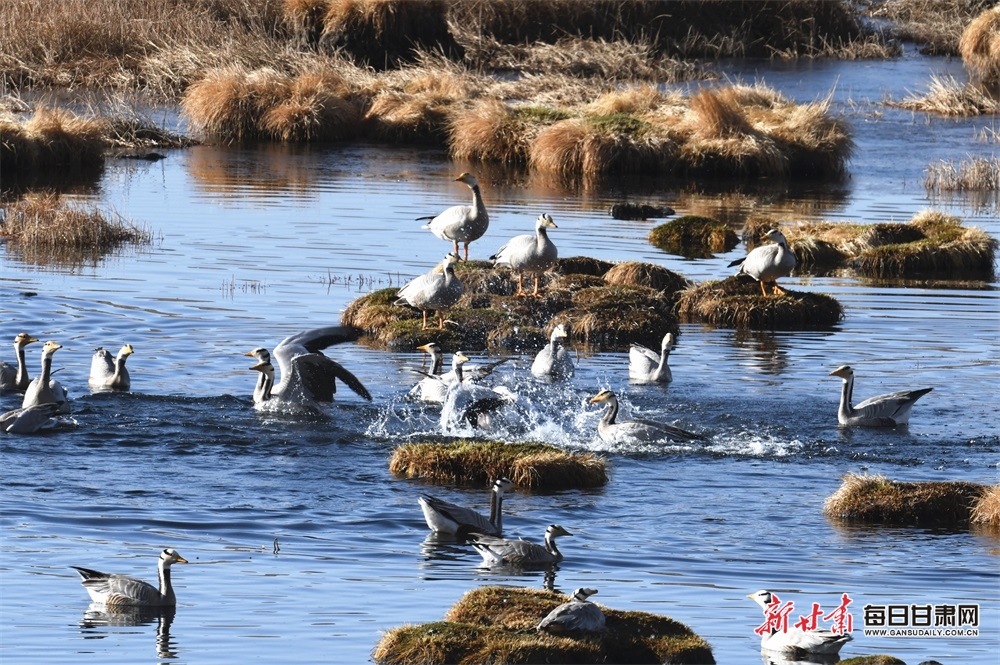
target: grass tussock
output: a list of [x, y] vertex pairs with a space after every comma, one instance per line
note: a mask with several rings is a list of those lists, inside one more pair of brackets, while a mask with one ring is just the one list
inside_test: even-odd
[[927, 526], [968, 526], [972, 519], [973, 509], [985, 494], [995, 494], [995, 490], [979, 484], [967, 482], [905, 482], [893, 481], [882, 475], [852, 474], [844, 475], [841, 487], [824, 502], [824, 513], [829, 517], [858, 522], [898, 525]]
[[634, 342], [653, 347], [657, 346], [665, 330], [679, 335], [678, 320], [672, 309], [677, 294], [667, 294], [647, 287], [610, 284], [606, 286], [583, 288], [573, 294], [571, 306], [557, 313], [550, 322], [549, 329], [560, 323], [565, 324], [572, 340], [577, 340], [602, 347], [622, 347]]
[[37, 193], [5, 205], [6, 215], [0, 227], [0, 238], [6, 241], [12, 252], [26, 262], [43, 265], [52, 264], [71, 265], [94, 264], [105, 255], [119, 250], [126, 245], [143, 245], [152, 243], [152, 232], [126, 220], [119, 215], [62, 203], [56, 194]]
[[395, 475], [444, 483], [484, 484], [495, 478], [507, 477], [520, 487], [541, 490], [599, 487], [608, 483], [606, 459], [590, 453], [570, 453], [546, 444], [526, 443], [508, 443], [478, 440], [461, 440], [453, 443], [417, 443], [403, 444], [395, 449], [389, 463], [390, 471]]
[[892, 27], [891, 31], [897, 38], [919, 44], [921, 52], [930, 55], [959, 55], [959, 43], [964, 29], [976, 15], [992, 5], [994, 0], [970, 0], [962, 2], [951, 0], [887, 0], [870, 5], [876, 18], [889, 21]]
[[638, 286], [673, 294], [690, 287], [691, 281], [679, 274], [657, 265], [649, 263], [634, 261], [618, 263], [604, 274], [604, 279], [607, 284], [623, 286]]
[[576, 274], [601, 277], [616, 264], [591, 257], [579, 256], [574, 257], [560, 257], [556, 262], [554, 269], [557, 273], [564, 275], [571, 275]]
[[950, 76], [932, 75], [926, 94], [913, 94], [900, 100], [887, 100], [888, 105], [913, 111], [922, 112], [951, 117], [964, 117], [1000, 114], [1000, 100], [995, 92], [991, 92], [986, 88], [968, 83], [962, 83]]
[[[798, 261], [797, 270], [828, 270], [834, 268], [849, 268], [866, 277], [889, 278], [989, 279], [993, 276], [995, 256], [999, 243], [980, 228], [963, 228], [960, 218], [933, 210], [924, 210], [915, 214], [908, 223], [857, 224], [824, 222], [783, 227], [790, 246]], [[762, 227], [768, 224], [763, 218], [757, 222]]]
[[973, 157], [958, 162], [942, 160], [927, 167], [924, 185], [929, 192], [937, 193], [949, 191], [1000, 191], [1000, 158], [994, 157]]
[[108, 127], [106, 123], [97, 119], [81, 117], [67, 110], [59, 108], [38, 107], [31, 116], [22, 122], [10, 116], [0, 117], [0, 168], [6, 173], [28, 173], [48, 169], [71, 171], [99, 168], [103, 163]]
[[467, 592], [448, 612], [444, 621], [392, 629], [385, 634], [372, 655], [378, 664], [413, 665], [431, 662], [466, 663], [502, 662], [507, 663], [603, 663], [607, 662], [636, 663], [714, 663], [710, 646], [686, 626], [667, 617], [644, 612], [628, 612], [602, 607], [606, 617], [606, 631], [593, 635], [559, 636], [535, 631], [534, 626], [555, 607], [569, 599], [564, 595], [548, 591], [509, 587], [487, 586]]
[[959, 44], [959, 50], [966, 68], [982, 83], [989, 85], [1000, 83], [1000, 6], [996, 6], [983, 12], [970, 22], [963, 32]]
[[837, 661], [839, 665], [906, 665], [906, 662], [898, 658], [889, 655], [881, 654], [872, 655], [859, 656]]
[[690, 258], [709, 258], [716, 252], [721, 253], [731, 251], [740, 240], [728, 225], [710, 218], [694, 215], [686, 215], [657, 226], [649, 232], [648, 241], [656, 247], [670, 253]]
[[996, 530], [1000, 529], [1000, 485], [994, 485], [985, 489], [980, 497], [975, 503], [972, 509], [971, 516], [971, 523], [978, 526], [984, 526]]
[[683, 321], [704, 323], [725, 328], [764, 330], [785, 330], [820, 329], [834, 327], [843, 317], [843, 309], [835, 299], [823, 294], [786, 290], [786, 294], [779, 296], [763, 296], [758, 282], [745, 274], [718, 281], [704, 282], [681, 293], [676, 307]]

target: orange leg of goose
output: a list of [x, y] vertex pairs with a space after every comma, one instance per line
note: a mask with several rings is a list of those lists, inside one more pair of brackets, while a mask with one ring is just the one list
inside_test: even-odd
[[518, 275], [518, 289], [514, 296], [519, 296], [523, 297], [529, 295], [524, 292], [523, 287], [523, 273], [519, 272]]

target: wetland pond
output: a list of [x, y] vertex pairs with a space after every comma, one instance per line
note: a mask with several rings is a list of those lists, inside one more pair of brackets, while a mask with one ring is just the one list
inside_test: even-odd
[[[533, 176], [450, 162], [442, 150], [371, 145], [230, 147], [200, 146], [169, 152], [160, 162], [110, 161], [96, 186], [71, 197], [116, 212], [154, 232], [155, 243], [84, 265], [30, 264], [6, 246], [0, 248], [0, 339], [11, 340], [20, 330], [64, 345], [54, 362], [73, 399], [72, 423], [38, 436], [0, 436], [0, 659], [9, 663], [364, 663], [387, 628], [439, 619], [464, 592], [487, 583], [543, 587], [543, 573], [484, 569], [474, 549], [430, 540], [416, 498], [422, 492], [484, 508], [486, 488], [435, 486], [391, 476], [386, 463], [395, 445], [438, 435], [435, 411], [404, 401], [420, 355], [345, 343], [327, 351], [361, 378], [375, 397], [370, 404], [343, 390], [328, 421], [261, 417], [252, 408], [253, 373], [244, 352], [306, 329], [337, 323], [348, 302], [373, 289], [399, 285], [440, 261], [448, 247], [413, 220], [467, 200], [469, 190], [451, 180], [464, 169], [478, 174], [492, 221], [486, 237], [472, 244], [472, 258], [485, 258], [547, 211], [559, 226], [550, 233], [561, 255], [655, 262], [697, 281], [726, 277], [745, 246], [709, 259], [685, 260], [649, 246], [646, 236], [657, 221], [614, 221], [607, 208], [622, 200], [666, 202], [682, 213], [715, 215], [738, 227], [754, 212], [806, 220], [906, 221], [919, 209], [939, 208], [1000, 239], [996, 200], [930, 200], [922, 184], [927, 164], [996, 151], [975, 138], [995, 120], [949, 120], [889, 109], [878, 102], [922, 89], [932, 73], [963, 76], [960, 61], [909, 55], [891, 63], [735, 63], [731, 76], [761, 81], [802, 102], [833, 94], [833, 108], [850, 119], [858, 145], [845, 180], [832, 184], [715, 185], [627, 179], [584, 190], [568, 190]], [[601, 490], [513, 493], [505, 503], [507, 535], [537, 540], [550, 522], [570, 529], [553, 585], [562, 592], [594, 586], [603, 605], [669, 615], [708, 640], [719, 664], [760, 663], [760, 609], [745, 595], [767, 587], [805, 613], [811, 602], [830, 612], [849, 594], [855, 632], [841, 656], [889, 653], [910, 663], [996, 664], [1000, 645], [1000, 539], [982, 531], [848, 526], [825, 519], [821, 506], [847, 472], [880, 473], [898, 481], [961, 480], [996, 484], [1000, 447], [1000, 302], [996, 282], [893, 282], [792, 275], [782, 285], [832, 295], [845, 307], [844, 321], [828, 331], [741, 332], [685, 323], [670, 361], [674, 381], [663, 387], [629, 385], [625, 352], [578, 353], [576, 375], [564, 384], [543, 385], [529, 379], [530, 349], [499, 368], [500, 379], [533, 401], [532, 425], [510, 437], [599, 452], [609, 460], [610, 482]], [[155, 579], [155, 556], [169, 545], [192, 563], [173, 569], [178, 605], [172, 621], [111, 619], [93, 612], [71, 564]], [[979, 604], [978, 637], [873, 637], [861, 633], [863, 606]], [[901, 431], [840, 431], [835, 420], [841, 382], [827, 373], [842, 363], [857, 368], [857, 398], [907, 388], [933, 387]], [[626, 414], [673, 422], [710, 433], [705, 444], [628, 449], [604, 447], [595, 433], [601, 410], [586, 401], [604, 387], [618, 391]], [[115, 348], [133, 345], [131, 394], [89, 394], [86, 380], [94, 347]], [[0, 409], [17, 407], [17, 396], [4, 395]], [[40, 344], [27, 352], [34, 375]]]

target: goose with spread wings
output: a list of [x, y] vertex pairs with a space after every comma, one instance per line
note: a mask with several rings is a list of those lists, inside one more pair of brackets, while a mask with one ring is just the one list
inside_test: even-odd
[[[321, 403], [333, 402], [337, 378], [362, 398], [371, 401], [371, 395], [359, 379], [340, 364], [321, 352], [330, 346], [352, 340], [357, 336], [352, 328], [340, 326], [331, 326], [310, 330], [287, 337], [274, 349], [273, 359], [277, 360], [280, 380], [274, 383], [273, 364], [270, 379], [267, 372], [261, 371], [254, 392], [254, 402], [258, 405], [277, 397], [279, 404], [290, 404], [319, 411]], [[259, 365], [272, 364], [272, 354], [265, 349], [260, 347], [243, 354], [257, 359]]]

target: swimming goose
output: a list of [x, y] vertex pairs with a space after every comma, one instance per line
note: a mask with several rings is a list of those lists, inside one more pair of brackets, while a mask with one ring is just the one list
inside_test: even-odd
[[25, 362], [25, 347], [29, 344], [39, 340], [23, 332], [15, 336], [14, 343], [17, 363], [16, 368], [0, 360], [0, 393], [11, 391], [24, 392], [27, 388], [30, 382], [28, 371]]
[[[448, 431], [462, 426], [467, 423], [474, 427], [489, 428], [491, 414], [511, 402], [512, 393], [498, 391], [478, 384], [473, 380], [466, 379], [463, 366], [470, 359], [460, 351], [453, 355], [453, 370], [455, 381], [448, 383], [440, 417], [440, 425], [443, 431]], [[444, 377], [436, 377], [443, 382]]]
[[587, 598], [599, 592], [591, 588], [577, 588], [574, 592], [571, 600], [556, 607], [536, 625], [536, 630], [557, 634], [585, 631], [594, 632], [604, 631], [606, 619], [601, 609]]
[[546, 228], [558, 228], [549, 214], [543, 212], [536, 221], [536, 233], [516, 236], [499, 249], [490, 259], [495, 265], [506, 264], [518, 273], [518, 289], [515, 296], [527, 296], [523, 289], [523, 277], [525, 272], [533, 273], [534, 281], [534, 289], [531, 295], [539, 298], [539, 275], [554, 265], [558, 257], [557, 248], [547, 235]]
[[561, 341], [569, 337], [564, 324], [559, 324], [552, 331], [549, 343], [538, 352], [531, 366], [531, 373], [535, 376], [541, 378], [559, 379], [572, 377], [575, 371], [573, 363], [566, 349], [562, 345]]
[[787, 242], [783, 234], [776, 229], [770, 229], [764, 236], [776, 244], [758, 246], [745, 257], [730, 263], [729, 267], [740, 266], [736, 274], [745, 273], [759, 281], [763, 295], [768, 295], [765, 285], [770, 284], [774, 295], [785, 294], [784, 290], [779, 287], [776, 280], [789, 275], [796, 265], [795, 257], [788, 247]]
[[397, 294], [396, 305], [409, 305], [422, 311], [423, 317], [422, 331], [427, 329], [427, 313], [431, 310], [436, 311], [439, 319], [439, 329], [443, 329], [445, 321], [442, 311], [452, 306], [460, 299], [465, 289], [464, 285], [454, 272], [454, 265], [460, 260], [457, 253], [449, 253], [436, 269], [415, 278], [402, 287]]
[[417, 221], [430, 220], [430, 222], [422, 227], [429, 229], [440, 239], [453, 242], [455, 256], [459, 255], [459, 242], [464, 243], [465, 254], [464, 259], [468, 260], [470, 243], [484, 235], [488, 227], [489, 219], [485, 205], [483, 201], [477, 179], [472, 175], [466, 172], [457, 177], [455, 181], [463, 182], [472, 190], [473, 202], [471, 206], [461, 205], [450, 207], [436, 216], [417, 217]]
[[872, 397], [852, 407], [854, 380], [854, 370], [847, 364], [832, 371], [829, 375], [843, 378], [842, 390], [838, 414], [838, 423], [843, 426], [892, 427], [908, 423], [911, 408], [917, 399], [931, 391], [932, 388], [899, 391]]
[[[273, 354], [281, 374], [280, 381], [275, 386], [273, 377], [274, 371], [272, 364], [269, 395], [280, 398], [284, 403], [293, 404], [319, 411], [319, 403], [333, 401], [337, 379], [341, 380], [353, 391], [366, 400], [372, 401], [371, 395], [358, 378], [337, 362], [324, 355], [322, 351], [330, 346], [351, 340], [354, 336], [351, 329], [339, 326], [331, 326], [310, 330], [287, 337], [275, 347]], [[262, 371], [254, 390], [254, 401], [256, 405], [263, 402], [264, 385], [269, 379]], [[271, 354], [265, 348], [257, 348], [243, 354], [255, 358], [261, 363], [271, 363]]]
[[103, 603], [108, 606], [159, 607], [176, 605], [176, 598], [171, 582], [171, 565], [175, 563], [189, 563], [175, 549], [167, 548], [160, 554], [158, 567], [159, 575], [159, 589], [148, 583], [125, 575], [106, 573], [71, 565], [81, 576], [83, 585], [93, 601]]
[[[853, 639], [850, 634], [840, 634], [824, 629], [818, 629], [806, 631], [794, 626], [788, 626], [786, 630], [779, 630], [776, 626], [772, 626], [770, 632], [766, 632], [762, 635], [761, 648], [765, 650], [795, 654], [800, 656], [804, 653], [831, 655], [838, 654], [842, 646]], [[766, 590], [761, 590], [748, 596], [760, 605], [765, 614], [776, 609], [780, 603], [777, 596]]]
[[611, 390], [603, 390], [594, 397], [590, 399], [590, 403], [596, 403], [603, 402], [607, 404], [607, 408], [598, 425], [598, 432], [603, 442], [608, 443], [668, 441], [680, 442], [696, 440], [705, 440], [703, 436], [669, 425], [648, 420], [638, 419], [621, 422], [616, 422], [619, 410], [619, 404], [616, 396]]
[[130, 387], [130, 376], [125, 364], [128, 357], [134, 353], [131, 344], [125, 344], [119, 351], [116, 357], [112, 359], [111, 354], [102, 347], [97, 347], [93, 356], [88, 383], [92, 389], [103, 389], [119, 391], [128, 391]]
[[59, 403], [47, 403], [32, 406], [27, 408], [20, 408], [12, 410], [0, 415], [0, 431], [12, 434], [31, 434], [56, 423], [54, 418], [59, 412]]
[[470, 534], [471, 544], [481, 555], [487, 565], [494, 566], [504, 565], [518, 567], [556, 563], [563, 560], [563, 556], [556, 546], [556, 538], [560, 536], [571, 536], [572, 534], [559, 525], [553, 524], [546, 529], [543, 546], [523, 540], [512, 540], [477, 534]]
[[646, 383], [664, 383], [672, 381], [672, 372], [667, 364], [669, 353], [674, 347], [674, 336], [668, 332], [663, 338], [661, 344], [661, 350], [659, 354], [644, 346], [637, 344], [632, 344], [629, 353], [629, 377], [631, 381]]
[[59, 413], [70, 413], [68, 394], [59, 382], [51, 379], [53, 354], [63, 347], [54, 341], [47, 341], [43, 346], [41, 358], [42, 364], [42, 373], [31, 381], [26, 389], [22, 403], [22, 408], [26, 408], [47, 403], [55, 403], [59, 405]]
[[[423, 351], [432, 356], [432, 367], [428, 373], [421, 370], [410, 370], [425, 376], [407, 393], [410, 398], [431, 403], [444, 403], [449, 387], [458, 382], [457, 374], [453, 360], [452, 371], [442, 374], [443, 355], [437, 343], [432, 342], [416, 348]], [[506, 362], [509, 358], [502, 359], [482, 365], [475, 365], [463, 364], [460, 371], [465, 382], [476, 382], [491, 374], [496, 367]]]
[[423, 493], [418, 499], [428, 527], [435, 532], [453, 534], [464, 538], [471, 532], [494, 536], [499, 536], [502, 532], [502, 507], [504, 495], [513, 488], [513, 482], [505, 478], [500, 478], [493, 483], [490, 499], [490, 514], [488, 519], [475, 510], [454, 504]]

